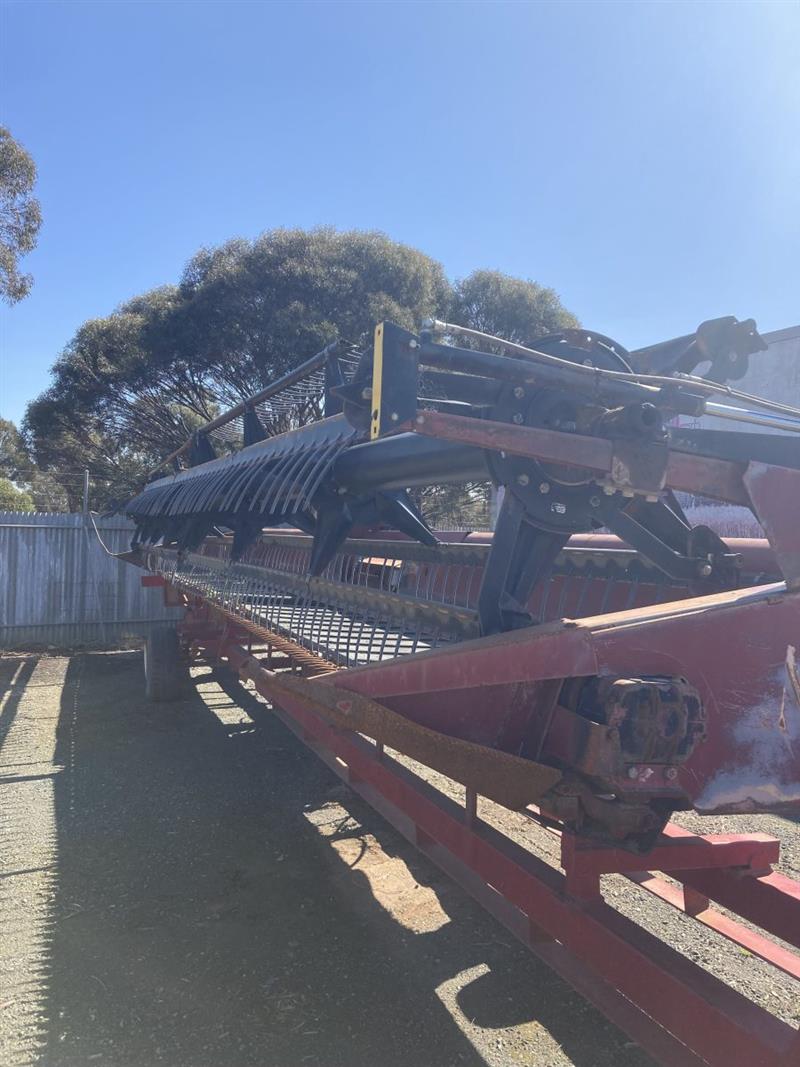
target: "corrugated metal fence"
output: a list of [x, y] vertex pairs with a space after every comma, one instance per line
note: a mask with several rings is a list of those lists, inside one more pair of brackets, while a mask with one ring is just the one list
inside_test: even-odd
[[[164, 608], [160, 589], [141, 588], [141, 569], [110, 558], [98, 541], [90, 517], [78, 514], [0, 512], [0, 648], [5, 649], [51, 645], [66, 647], [84, 644], [118, 645], [146, 633], [151, 623], [178, 619], [181, 610]], [[110, 552], [123, 552], [129, 547], [133, 526], [125, 519], [95, 519], [101, 537]]]

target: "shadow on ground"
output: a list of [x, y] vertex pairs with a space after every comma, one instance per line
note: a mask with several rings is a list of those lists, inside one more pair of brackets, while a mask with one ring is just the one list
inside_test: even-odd
[[[78, 655], [71, 658], [62, 695], [54, 763], [64, 765], [54, 782], [57, 858], [44, 1043], [35, 1062], [60, 1067], [91, 1065], [197, 1067], [434, 1067], [527, 1062], [630, 1067], [650, 1062], [545, 966], [540, 964], [345, 787], [235, 680], [198, 673], [195, 692], [178, 705], [152, 706], [145, 703], [139, 653]], [[385, 853], [402, 857], [419, 883], [433, 887], [446, 919], [437, 929], [417, 934], [400, 923], [377, 901], [366, 875], [342, 861], [335, 839], [375, 836]], [[458, 1022], [463, 1011], [494, 1048], [498, 1028], [530, 1023], [531, 1043], [488, 1056], [480, 1041], [470, 1040]], [[324, 837], [309, 817], [335, 800], [350, 815]], [[435, 991], [476, 966], [481, 971], [449, 1002]], [[554, 1054], [531, 1059], [537, 1031]]]

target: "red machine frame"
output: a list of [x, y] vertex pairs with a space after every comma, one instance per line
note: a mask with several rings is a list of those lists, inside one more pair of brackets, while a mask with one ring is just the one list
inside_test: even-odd
[[[800, 1032], [754, 1003], [610, 906], [601, 895], [600, 876], [615, 872], [793, 978], [800, 980], [800, 953], [800, 929], [800, 884], [771, 869], [779, 857], [780, 841], [765, 834], [700, 835], [669, 825], [654, 849], [642, 857], [621, 849], [598, 846], [561, 829], [534, 806], [524, 812], [547, 832], [560, 835], [563, 874], [479, 817], [476, 792], [467, 788], [461, 805], [360, 734], [338, 728], [284, 693], [273, 712], [342, 779], [414, 845], [477, 900], [513, 934], [657, 1060], [671, 1067], [706, 1064], [712, 1067], [794, 1067], [800, 1058]], [[199, 599], [190, 599], [155, 575], [142, 578], [147, 585], [162, 585], [168, 602], [186, 604], [188, 614], [179, 629], [186, 649], [211, 661], [224, 661], [271, 702], [275, 695], [275, 676], [251, 653], [254, 641], [268, 654], [284, 651], [279, 637], [271, 644], [263, 631]], [[787, 943], [782, 946], [712, 906], [712, 902]], [[349, 671], [321, 677], [334, 685]]]

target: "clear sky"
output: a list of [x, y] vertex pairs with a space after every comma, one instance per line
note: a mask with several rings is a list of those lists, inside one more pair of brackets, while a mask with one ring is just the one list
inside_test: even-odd
[[0, 414], [19, 420], [26, 402], [47, 386], [50, 365], [84, 319], [107, 314], [131, 295], [177, 279], [184, 263], [199, 247], [278, 226], [378, 228], [439, 258], [452, 278], [489, 266], [552, 286], [584, 323], [633, 347], [692, 330], [704, 319], [726, 314], [756, 318], [764, 331], [800, 322], [800, 3], [462, 3], [431, 3], [43, 2], [2, 4], [2, 119], [37, 162], [44, 221], [37, 250], [24, 263], [36, 278], [30, 298], [3, 311]]

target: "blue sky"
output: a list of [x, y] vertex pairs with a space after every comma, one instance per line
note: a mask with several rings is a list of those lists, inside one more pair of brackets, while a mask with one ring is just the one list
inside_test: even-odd
[[36, 277], [31, 297], [1, 314], [0, 414], [20, 420], [26, 402], [48, 385], [48, 368], [83, 320], [107, 314], [132, 295], [177, 278], [184, 263], [199, 247], [278, 226], [332, 225], [382, 230], [439, 258], [453, 278], [487, 266], [552, 285], [584, 323], [633, 347], [689, 331], [703, 319], [725, 314], [756, 318], [764, 331], [800, 322], [800, 3], [789, 3], [260, 3], [27, 2], [2, 4], [1, 120], [36, 158], [44, 220], [38, 248], [24, 264]]

